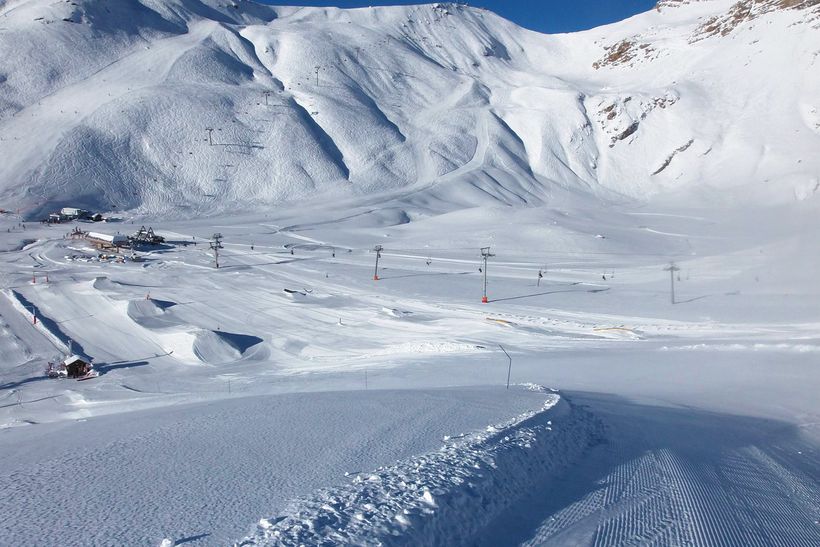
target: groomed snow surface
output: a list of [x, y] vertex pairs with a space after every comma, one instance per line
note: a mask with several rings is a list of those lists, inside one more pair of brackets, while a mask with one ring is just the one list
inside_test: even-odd
[[[348, 474], [366, 476], [379, 467], [439, 448], [446, 438], [478, 430], [497, 422], [506, 424], [498, 434], [516, 433], [523, 418], [558, 398], [515, 387], [508, 392], [501, 388], [482, 388], [329, 392], [233, 398], [63, 423], [47, 424], [4, 432], [1, 481], [8, 503], [0, 534], [6, 544], [67, 545], [156, 545], [165, 536], [177, 541], [188, 538], [190, 544], [225, 545], [242, 536], [257, 515], [267, 514], [273, 507], [284, 507], [290, 498], [307, 495], [315, 488], [346, 483]], [[432, 461], [424, 473], [448, 472], [475, 455], [448, 442], [449, 468]], [[409, 501], [392, 488], [371, 500], [383, 510]], [[586, 440], [583, 436], [569, 446], [570, 452], [580, 450]]]
[[438, 451], [359, 475], [348, 485], [339, 488], [322, 490], [286, 509], [285, 516], [274, 519], [262, 519], [256, 534], [238, 544], [244, 546], [276, 545], [389, 544], [440, 544], [468, 542], [470, 538], [484, 531], [491, 521], [534, 483], [557, 471], [577, 457], [590, 444], [596, 440], [596, 424], [587, 413], [569, 408], [557, 394], [549, 394], [541, 409], [523, 414], [506, 423], [490, 426], [480, 433], [472, 433], [456, 439], [446, 438], [446, 445]]
[[[35, 242], [10, 246], [0, 262], [8, 289], [0, 297], [2, 362], [0, 481], [3, 490], [1, 536], [12, 544], [57, 545], [169, 545], [418, 544], [540, 545], [653, 543], [665, 545], [815, 545], [818, 540], [818, 340], [817, 294], [806, 249], [815, 217], [766, 209], [728, 219], [723, 211], [580, 207], [568, 196], [560, 209], [520, 209], [512, 226], [507, 209], [486, 208], [392, 226], [373, 227], [370, 218], [326, 208], [244, 217], [162, 222], [168, 245], [141, 252], [143, 262], [99, 261], [87, 242], [61, 237], [78, 224], [46, 227], [3, 218], [4, 237]], [[45, 378], [44, 363], [70, 351], [93, 359], [100, 376], [88, 381]], [[478, 247], [492, 241], [488, 304], [482, 304]], [[669, 300], [668, 253], [673, 248], [680, 267], [675, 306]], [[204, 242], [217, 229], [226, 237], [218, 271]], [[385, 245], [377, 281], [373, 281], [373, 241]], [[778, 219], [779, 235], [754, 228], [766, 214]], [[504, 389], [509, 363], [499, 344], [512, 355], [511, 389]], [[138, 219], [107, 227], [124, 232], [141, 224]]]
[[[124, 2], [0, 0], [0, 546], [421, 545], [523, 545], [820, 546], [820, 254], [820, 154], [820, 21], [816, 3], [767, 0], [675, 2], [614, 25], [570, 35], [542, 37], [482, 10], [449, 4], [354, 10], [283, 8], [217, 0], [144, 0]], [[127, 235], [151, 225], [167, 242], [137, 250], [137, 261], [105, 257], [72, 229]], [[39, 224], [36, 220], [65, 205], [109, 212], [110, 223]], [[98, 378], [47, 378], [46, 365], [73, 353], [93, 362]], [[208, 246], [213, 233], [224, 235], [218, 270]], [[493, 255], [484, 271], [478, 249], [490, 246]], [[383, 247], [376, 281], [374, 245]], [[481, 303], [484, 272], [490, 301]]]

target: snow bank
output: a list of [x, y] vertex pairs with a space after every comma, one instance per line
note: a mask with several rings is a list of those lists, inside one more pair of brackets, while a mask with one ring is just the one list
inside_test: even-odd
[[[263, 341], [261, 338], [244, 334], [205, 330], [201, 330], [196, 333], [192, 349], [195, 355], [203, 362], [214, 364], [223, 364], [233, 362], [251, 354], [251, 350]], [[263, 358], [267, 356], [267, 353], [263, 353]]]
[[816, 352], [820, 351], [820, 346], [809, 343], [805, 344], [795, 343], [757, 343], [751, 344], [745, 343], [715, 344], [700, 343], [676, 346], [661, 346], [660, 351], [748, 351], [765, 351], [780, 352], [784, 351], [802, 353]]
[[127, 314], [129, 318], [139, 325], [149, 329], [159, 329], [179, 326], [182, 322], [166, 312], [176, 304], [174, 302], [170, 302], [146, 298], [146, 299], [133, 300], [128, 302], [127, 310]]
[[599, 422], [584, 410], [576, 407], [556, 393], [547, 393], [542, 409], [525, 413], [508, 422], [457, 438], [445, 438], [445, 445], [436, 452], [420, 455], [373, 472], [357, 475], [349, 485], [319, 490], [309, 498], [296, 501], [279, 517], [260, 520], [255, 532], [235, 545], [244, 546], [343, 544], [360, 545], [385, 545], [458, 544], [469, 540], [536, 483], [543, 480], [577, 458], [600, 435]]
[[14, 308], [25, 316], [36, 316], [37, 322], [33, 324], [34, 328], [41, 332], [54, 346], [66, 352], [75, 351], [85, 359], [90, 360], [90, 356], [85, 353], [79, 343], [74, 341], [62, 331], [57, 323], [43, 313], [38, 307], [28, 300], [20, 293], [14, 290], [9, 289], [4, 292]]

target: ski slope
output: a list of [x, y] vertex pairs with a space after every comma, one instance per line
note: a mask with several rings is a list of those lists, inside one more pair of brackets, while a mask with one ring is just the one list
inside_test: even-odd
[[[817, 2], [664, 0], [653, 11], [590, 31], [549, 37], [521, 29], [485, 10], [447, 4], [344, 10], [185, 0], [119, 2], [6, 0], [0, 4], [0, 427], [0, 544], [248, 546], [307, 544], [462, 545], [815, 545], [820, 543], [820, 405], [820, 293], [817, 287], [818, 175], [817, 59], [820, 55]], [[129, 236], [142, 225], [153, 227], [167, 243], [137, 251], [140, 261], [112, 259], [69, 233], [76, 228]], [[99, 377], [85, 381], [46, 378], [45, 367], [70, 353], [92, 360]], [[35, 220], [66, 205], [109, 212], [109, 223], [41, 224]], [[217, 270], [209, 244], [215, 232], [223, 235]], [[493, 252], [484, 272], [479, 249]], [[375, 245], [383, 247], [375, 281]], [[488, 304], [480, 302], [486, 272]]]
[[[507, 210], [482, 208], [394, 226], [378, 226], [355, 209], [316, 208], [234, 218], [164, 221], [168, 246], [143, 253], [145, 262], [100, 262], [86, 242], [61, 237], [71, 226], [40, 227], [5, 217], [6, 239], [36, 242], [10, 246], [0, 262], [8, 288], [0, 300], [4, 365], [0, 407], [7, 489], [17, 492], [2, 510], [12, 515], [3, 534], [21, 541], [46, 542], [56, 533], [69, 544], [188, 542], [194, 545], [311, 543], [324, 536], [355, 544], [388, 537], [397, 544], [474, 542], [488, 544], [622, 544], [636, 537], [668, 544], [816, 543], [817, 453], [818, 294], [811, 275], [814, 256], [802, 253], [811, 240], [811, 212], [793, 208], [777, 222], [782, 235], [753, 229], [760, 216], [741, 214], [730, 222], [720, 210], [600, 210], [567, 195], [561, 212], [540, 208], [518, 210], [513, 224]], [[85, 382], [44, 378], [44, 362], [66, 353], [68, 348], [93, 358], [101, 377]], [[482, 509], [468, 509], [460, 483], [439, 483], [437, 477], [465, 476], [475, 458], [486, 463]], [[80, 520], [88, 526], [54, 524], [73, 496], [107, 500], [104, 527], [94, 503]], [[561, 387], [566, 404], [522, 423], [514, 418], [544, 405], [545, 393], [520, 391], [521, 382]], [[488, 304], [482, 304], [478, 246], [492, 243]], [[218, 270], [204, 242], [217, 229], [225, 236]], [[681, 269], [674, 306], [669, 301], [668, 261], [674, 258]], [[385, 245], [377, 282], [373, 280], [373, 241]], [[508, 362], [499, 345], [511, 353], [513, 390], [504, 391]], [[288, 481], [285, 490], [263, 478], [264, 471]], [[128, 231], [130, 221], [100, 228]], [[65, 499], [46, 514], [36, 508]], [[62, 469], [87, 466], [79, 477]], [[398, 479], [414, 487], [386, 487]], [[215, 508], [225, 498], [230, 515]], [[110, 493], [112, 483], [133, 485]]]
[[0, 530], [5, 542], [40, 544], [83, 544], [87, 545], [134, 544], [157, 545], [165, 536], [213, 545], [228, 545], [246, 532], [256, 516], [323, 485], [345, 483], [347, 475], [360, 473], [403, 457], [438, 448], [442, 438], [513, 418], [516, 414], [538, 408], [545, 396], [523, 390], [506, 393], [498, 387], [409, 391], [357, 391], [232, 398], [177, 406], [170, 414], [166, 408], [131, 413], [126, 423], [116, 415], [81, 422], [68, 430], [60, 424], [46, 424], [41, 432], [34, 428], [2, 452], [4, 470], [0, 482], [14, 501]]

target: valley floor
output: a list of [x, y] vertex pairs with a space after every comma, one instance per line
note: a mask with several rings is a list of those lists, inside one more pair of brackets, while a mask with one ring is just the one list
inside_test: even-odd
[[[152, 222], [169, 244], [142, 252], [143, 262], [99, 260], [86, 241], [63, 237], [78, 224], [47, 227], [6, 216], [2, 221], [0, 320], [0, 433], [1, 543], [41, 545], [179, 544], [197, 545], [309, 543], [324, 535], [348, 543], [528, 545], [814, 545], [820, 542], [820, 407], [815, 396], [820, 382], [820, 300], [805, 252], [810, 234], [795, 237], [784, 219], [781, 234], [765, 240], [746, 223], [701, 211], [604, 211], [580, 214], [567, 203], [562, 209], [472, 210], [385, 227], [367, 210], [341, 216], [331, 208], [231, 218]], [[93, 359], [100, 376], [88, 381], [44, 378], [44, 364], [70, 352]], [[490, 245], [494, 254], [488, 266], [488, 304], [483, 304], [478, 248]], [[207, 241], [215, 231], [225, 236], [219, 269], [214, 269]], [[97, 231], [132, 233], [147, 219], [92, 226]], [[669, 260], [676, 260], [676, 304], [670, 302]], [[385, 247], [374, 282], [376, 243]]]

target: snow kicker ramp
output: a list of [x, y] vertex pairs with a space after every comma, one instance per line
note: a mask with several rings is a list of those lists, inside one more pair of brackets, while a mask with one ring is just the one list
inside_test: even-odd
[[147, 299], [143, 300], [133, 300], [128, 302], [127, 313], [132, 320], [139, 325], [149, 329], [158, 329], [178, 326], [182, 323], [172, 316], [166, 314], [166, 310], [173, 307], [176, 303], [152, 299]]
[[488, 427], [483, 431], [457, 438], [445, 438], [445, 445], [435, 452], [417, 456], [370, 473], [359, 474], [347, 485], [319, 490], [310, 497], [296, 501], [279, 517], [261, 519], [255, 532], [234, 546], [253, 547], [289, 545], [436, 545], [467, 544], [535, 483], [545, 480], [578, 458], [586, 448], [601, 438], [600, 424], [591, 414], [573, 405], [556, 393], [548, 393], [541, 410], [525, 413], [506, 423]]
[[173, 314], [174, 302], [152, 299], [128, 301], [127, 313], [129, 318], [142, 327], [161, 334], [163, 346], [171, 348], [178, 357], [192, 361], [198, 360], [210, 364], [226, 364], [246, 358], [265, 359], [269, 354], [264, 347], [258, 346], [264, 339], [246, 334], [217, 331], [195, 327], [184, 322]]
[[249, 335], [207, 330], [202, 329], [196, 333], [193, 348], [194, 354], [203, 362], [215, 364], [224, 364], [237, 361], [244, 358], [265, 359], [269, 353], [265, 351], [258, 352], [254, 349], [263, 339]]

